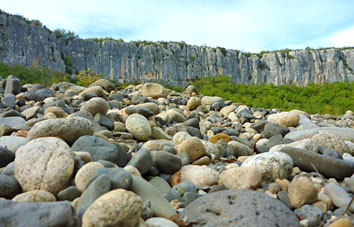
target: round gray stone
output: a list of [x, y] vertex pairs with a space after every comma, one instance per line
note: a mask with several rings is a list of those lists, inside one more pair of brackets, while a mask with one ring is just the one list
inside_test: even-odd
[[290, 209], [281, 202], [263, 193], [254, 191], [234, 189], [216, 192], [200, 197], [188, 205], [180, 214], [180, 219], [186, 218], [188, 222], [192, 221], [198, 223], [197, 225], [204, 226], [257, 226], [261, 227], [268, 226], [300, 226], [297, 218]]

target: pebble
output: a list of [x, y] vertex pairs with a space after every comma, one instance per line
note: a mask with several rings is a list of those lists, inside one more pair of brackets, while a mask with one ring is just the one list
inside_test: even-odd
[[188, 155], [190, 163], [205, 155], [206, 151], [205, 147], [198, 137], [192, 137], [185, 140], [185, 141], [175, 147], [175, 148], [177, 151], [177, 153], [186, 152]]
[[218, 183], [219, 178], [220, 174], [217, 171], [206, 166], [191, 165], [187, 165], [182, 167], [180, 171], [181, 175], [181, 181], [189, 181], [191, 182], [198, 187], [210, 186]]
[[[332, 183], [329, 183], [325, 185], [324, 190], [325, 194], [329, 196], [334, 205], [341, 208], [346, 208], [349, 204], [351, 200], [351, 198], [345, 190], [339, 186], [336, 185]], [[354, 202], [349, 208], [350, 212], [354, 212]]]
[[56, 200], [55, 196], [52, 194], [46, 191], [40, 190], [32, 190], [34, 191], [30, 191], [19, 194], [13, 198], [12, 199], [13, 201], [20, 202], [55, 202]]
[[296, 208], [299, 208], [305, 204], [310, 204], [316, 201], [317, 199], [317, 191], [312, 181], [305, 177], [300, 176], [293, 179], [289, 186], [288, 190], [288, 194], [290, 201], [291, 205]]
[[310, 205], [305, 205], [300, 208], [295, 210], [294, 213], [299, 217], [302, 219], [307, 219], [309, 222], [309, 227], [314, 227], [319, 226], [320, 223], [323, 215], [322, 211], [319, 209]]
[[288, 155], [284, 153], [280, 152], [269, 152], [267, 153], [257, 154], [248, 158], [242, 163], [241, 167], [251, 167], [255, 168], [259, 170], [262, 176], [262, 180], [269, 182], [275, 181], [277, 179], [283, 179], [288, 177], [291, 173], [294, 164], [293, 163], [292, 158]]
[[92, 175], [95, 170], [100, 168], [104, 168], [104, 167], [101, 163], [95, 162], [89, 162], [79, 169], [80, 170], [76, 173], [74, 181], [76, 186], [79, 191], [83, 192], [86, 188], [87, 182], [88, 184], [89, 179]]
[[242, 167], [238, 168], [231, 168], [227, 169], [220, 174], [219, 183], [225, 186], [230, 189], [257, 189], [258, 187], [261, 183], [262, 177], [261, 173], [255, 168], [249, 167]]
[[107, 193], [103, 195], [93, 202], [90, 206], [86, 211], [82, 219], [82, 226], [121, 226], [134, 227], [137, 225], [142, 209], [143, 204], [139, 196], [129, 191], [122, 189], [117, 189]]
[[131, 116], [130, 114], [125, 123], [126, 125], [127, 130], [133, 135], [135, 139], [139, 140], [144, 141], [148, 140], [152, 133], [151, 127], [149, 121], [143, 116], [139, 114], [132, 114]]

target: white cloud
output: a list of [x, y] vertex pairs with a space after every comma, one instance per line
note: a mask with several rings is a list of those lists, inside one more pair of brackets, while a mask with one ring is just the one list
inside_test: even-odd
[[330, 46], [341, 47], [350, 46], [354, 46], [354, 26], [336, 33], [328, 38], [327, 39], [327, 44]]

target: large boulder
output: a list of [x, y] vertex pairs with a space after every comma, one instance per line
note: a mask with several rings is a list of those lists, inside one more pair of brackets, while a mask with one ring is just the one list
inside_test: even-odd
[[74, 170], [75, 157], [69, 146], [62, 140], [54, 137], [45, 137], [32, 140], [17, 150], [14, 165], [14, 171], [16, 179], [17, 179], [24, 191], [29, 191], [38, 189], [47, 191], [56, 194], [59, 190], [63, 189], [70, 178]]
[[195, 200], [186, 207], [180, 214], [180, 219], [185, 219], [198, 225], [209, 226], [252, 226], [256, 227], [271, 226], [287, 226], [300, 227], [300, 225], [297, 218], [292, 211], [281, 202], [263, 193], [255, 191], [247, 190], [234, 189], [232, 190], [225, 190], [208, 194]]
[[167, 90], [161, 85], [156, 83], [145, 83], [141, 88], [140, 90], [143, 96], [147, 97], [151, 97], [156, 99], [161, 97], [166, 98], [168, 94]]
[[68, 143], [71, 144], [76, 141], [80, 137], [86, 135], [93, 135], [94, 130], [93, 125], [90, 120], [84, 118], [78, 117], [74, 117], [72, 118], [52, 119], [41, 121], [35, 124], [31, 129], [28, 134], [28, 139], [30, 140], [41, 137], [59, 137]]

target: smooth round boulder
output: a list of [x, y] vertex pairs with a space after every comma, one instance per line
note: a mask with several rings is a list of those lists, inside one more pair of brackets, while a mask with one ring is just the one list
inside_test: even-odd
[[282, 113], [273, 114], [268, 116], [268, 121], [271, 122], [276, 123], [283, 126], [288, 127], [294, 127], [298, 125], [300, 118], [299, 119], [299, 114], [295, 112], [280, 112]]
[[143, 116], [139, 114], [131, 114], [133, 115], [129, 115], [125, 123], [126, 125], [127, 130], [138, 140], [144, 141], [148, 140], [152, 133], [151, 127], [149, 121]]
[[81, 110], [84, 110], [89, 112], [94, 116], [98, 113], [104, 114], [105, 116], [109, 108], [108, 102], [102, 98], [98, 97], [94, 97], [96, 98], [92, 98], [88, 101], [82, 106]]
[[110, 81], [106, 79], [102, 79], [104, 78], [100, 79], [96, 81], [89, 85], [89, 87], [98, 86], [102, 87], [104, 89], [109, 92], [115, 89], [115, 85]]
[[192, 97], [188, 100], [187, 105], [188, 109], [191, 110], [195, 110], [200, 104], [201, 106], [201, 102], [200, 98], [196, 97]]
[[224, 100], [220, 97], [216, 96], [204, 96], [203, 98], [202, 96], [201, 103], [201, 104], [210, 105], [211, 105], [216, 102], [222, 101]]
[[32, 127], [27, 136], [28, 140], [32, 140], [36, 138], [43, 137], [59, 137], [68, 143], [71, 144], [76, 141], [79, 137], [86, 135], [93, 135], [94, 132], [93, 125], [90, 120], [84, 118], [78, 117], [74, 117], [72, 118], [52, 119], [41, 121], [37, 123]]
[[186, 219], [190, 222], [205, 226], [252, 226], [256, 227], [271, 226], [285, 226], [300, 227], [299, 221], [292, 211], [280, 201], [272, 198], [264, 193], [249, 190], [233, 189], [214, 192], [200, 197], [189, 204], [180, 214], [180, 219]]
[[282, 179], [287, 178], [291, 173], [292, 169], [294, 165], [292, 158], [288, 155], [284, 153], [280, 152], [268, 152], [266, 153], [258, 154], [250, 157], [243, 162], [241, 166], [244, 167], [252, 167], [258, 169], [262, 175], [262, 180], [269, 182], [274, 182], [277, 178]]
[[34, 191], [30, 191], [19, 194], [12, 199], [13, 201], [20, 202], [55, 202], [56, 200], [55, 196], [52, 194], [46, 191], [42, 190], [32, 190]]
[[61, 139], [53, 137], [45, 137], [32, 140], [17, 150], [14, 163], [14, 173], [16, 178], [24, 191], [38, 190], [44, 190], [56, 194], [59, 190], [63, 189], [73, 173], [75, 160], [75, 156], [68, 145]]
[[116, 189], [105, 194], [100, 197], [92, 203], [90, 207], [86, 211], [82, 219], [82, 227], [95, 226], [118, 226], [133, 227], [137, 226], [142, 209], [143, 204], [141, 198], [134, 193], [123, 189]]
[[151, 97], [155, 99], [163, 97], [164, 98], [166, 98], [168, 94], [167, 90], [161, 85], [156, 83], [146, 83], [141, 87], [140, 92], [141, 92], [143, 96], [147, 97]]

